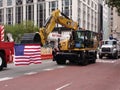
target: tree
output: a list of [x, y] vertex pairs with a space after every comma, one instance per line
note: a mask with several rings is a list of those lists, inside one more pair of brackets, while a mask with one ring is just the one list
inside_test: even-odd
[[11, 33], [13, 37], [15, 42], [17, 43], [20, 42], [20, 39], [24, 33], [33, 33], [38, 32], [39, 28], [37, 26], [36, 27], [32, 21], [25, 21], [19, 24], [9, 25], [5, 25], [5, 36], [7, 33]]
[[120, 0], [106, 0], [106, 4], [107, 3], [109, 7], [116, 7], [117, 8], [117, 12], [120, 13]]

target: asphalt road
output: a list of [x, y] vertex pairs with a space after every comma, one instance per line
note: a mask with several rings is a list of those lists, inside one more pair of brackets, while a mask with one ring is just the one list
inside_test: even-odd
[[33, 74], [44, 71], [52, 70], [58, 68], [62, 68], [66, 66], [64, 65], [63, 67], [62, 65], [60, 66], [56, 64], [56, 62], [51, 61], [53, 60], [42, 60], [42, 63], [40, 64], [34, 64], [19, 66], [15, 66], [14, 63], [8, 64], [7, 68], [3, 69], [3, 71], [0, 71], [0, 77], [0, 81], [3, 81], [1, 79], [6, 78], [12, 78], [19, 77], [24, 75]]
[[58, 65], [50, 60], [43, 61], [42, 64], [38, 65], [22, 66], [14, 66], [13, 64], [9, 64], [7, 69], [6, 69], [1, 72], [0, 73], [0, 90], [120, 90], [120, 59], [114, 60], [106, 59], [102, 59], [104, 60], [97, 60], [97, 63], [88, 65], [86, 66], [71, 65], [69, 64], [61, 66]]

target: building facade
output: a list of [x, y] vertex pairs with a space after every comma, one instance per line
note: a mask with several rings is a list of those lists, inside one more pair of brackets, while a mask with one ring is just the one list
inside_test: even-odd
[[[20, 23], [26, 20], [31, 20], [35, 22], [33, 23], [39, 27], [42, 27], [46, 20], [50, 15], [52, 11], [56, 9], [60, 9], [61, 11], [62, 12], [75, 21], [78, 22], [80, 27], [86, 29], [91, 30], [97, 32], [98, 32], [98, 0], [0, 0], [0, 24], [11, 24]], [[60, 27], [62, 26], [60, 25], [59, 25]]]
[[116, 38], [120, 40], [120, 14], [118, 13], [116, 8], [111, 8], [111, 13], [110, 16], [111, 14], [110, 21], [111, 19], [110, 23], [111, 33], [112, 34], [114, 38]]
[[101, 2], [103, 3], [103, 31], [102, 29], [103, 33], [102, 31], [103, 35], [103, 39], [108, 39], [111, 33], [110, 26], [110, 20], [111, 22], [110, 18], [111, 14], [110, 16], [110, 9], [106, 3], [104, 2], [106, 1]]

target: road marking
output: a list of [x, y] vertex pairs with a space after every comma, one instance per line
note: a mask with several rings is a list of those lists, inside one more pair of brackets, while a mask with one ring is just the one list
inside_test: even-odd
[[32, 75], [38, 73], [36, 72], [30, 72], [28, 73], [24, 73], [24, 75]]
[[56, 90], [60, 90], [71, 85], [73, 83], [69, 83], [67, 84], [66, 84], [56, 89]]
[[54, 70], [54, 68], [51, 68], [47, 69], [43, 69], [43, 71], [49, 71]]
[[13, 77], [3, 77], [5, 78], [0, 78], [0, 81], [3, 81], [13, 79]]
[[[55, 68], [50, 68], [46, 69], [43, 69], [43, 71], [49, 71], [57, 69]], [[56, 68], [64, 68], [66, 66], [59, 66]]]
[[65, 68], [65, 66], [59, 66], [56, 68]]
[[114, 63], [118, 61], [116, 60], [110, 60], [112, 61], [108, 60], [97, 60], [96, 62], [108, 63]]

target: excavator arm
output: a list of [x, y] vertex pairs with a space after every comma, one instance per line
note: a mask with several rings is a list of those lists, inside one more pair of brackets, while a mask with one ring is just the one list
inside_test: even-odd
[[79, 23], [75, 22], [64, 14], [59, 11], [61, 10], [56, 9], [58, 10], [53, 11], [51, 14], [51, 15], [47, 20], [45, 24], [42, 28], [40, 28], [39, 32], [35, 34], [34, 38], [34, 42], [38, 42], [38, 40], [42, 47], [47, 41], [47, 38], [48, 36], [53, 30], [57, 23], [58, 24], [59, 24], [67, 28], [74, 29], [72, 30], [77, 30], [78, 28], [78, 24]]

